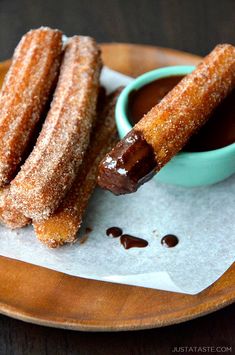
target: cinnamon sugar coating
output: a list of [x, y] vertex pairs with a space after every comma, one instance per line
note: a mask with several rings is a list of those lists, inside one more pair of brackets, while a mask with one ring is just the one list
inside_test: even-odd
[[193, 72], [185, 77], [162, 99], [160, 103], [153, 108], [134, 126], [134, 130], [140, 131], [148, 143], [153, 147], [158, 167], [158, 171], [162, 167], [179, 151], [184, 147], [191, 135], [197, 131], [207, 120], [211, 113], [215, 108], [235, 86], [235, 47], [228, 44], [223, 44], [215, 47], [215, 49], [207, 56], [203, 60]]
[[58, 82], [50, 109], [36, 144], [32, 152], [22, 167], [16, 178], [12, 181], [10, 190], [16, 207], [26, 216], [35, 220], [46, 218], [59, 206], [60, 202], [70, 188], [76, 176], [79, 167], [82, 162], [84, 153], [89, 143], [90, 133], [95, 115], [97, 97], [99, 86], [99, 77], [101, 65], [100, 51], [95, 41], [91, 37], [74, 36], [68, 40], [61, 68]]
[[42, 221], [33, 223], [34, 228], [37, 238], [48, 246], [53, 248], [68, 243], [74, 242], [77, 237], [77, 233], [81, 225], [83, 216], [90, 197], [96, 185], [97, 174], [98, 170], [98, 164], [107, 151], [109, 149], [117, 142], [117, 135], [114, 117], [114, 111], [117, 98], [121, 90], [119, 90], [107, 97], [107, 98], [102, 111], [98, 116], [97, 121], [92, 133], [90, 144], [76, 178], [70, 190], [56, 212], [47, 219]]
[[25, 227], [27, 225], [31, 222], [31, 220], [24, 216], [18, 209], [14, 207], [14, 204], [11, 196], [10, 191], [9, 185], [5, 187], [0, 191], [0, 223], [4, 225], [9, 228], [13, 229]]
[[32, 30], [23, 36], [14, 53], [13, 60], [9, 70], [4, 80], [0, 95], [0, 185], [1, 187], [9, 183], [16, 173], [20, 164], [25, 157], [31, 139], [39, 119], [44, 112], [50, 94], [54, 88], [58, 74], [62, 51], [62, 32], [43, 27], [35, 30]]

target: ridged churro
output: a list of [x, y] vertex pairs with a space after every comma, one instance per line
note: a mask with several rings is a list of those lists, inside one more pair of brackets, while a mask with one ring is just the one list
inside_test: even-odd
[[28, 146], [38, 122], [45, 109], [47, 103], [51, 93], [54, 88], [58, 74], [62, 51], [62, 32], [43, 27], [36, 30], [32, 30], [23, 36], [15, 51], [12, 63], [8, 72], [4, 80], [0, 95], [0, 185], [1, 187], [9, 183], [16, 173], [22, 160], [27, 152]]
[[61, 68], [58, 82], [50, 109], [36, 144], [32, 152], [22, 167], [16, 178], [12, 181], [10, 191], [16, 207], [27, 217], [35, 220], [39, 220], [47, 217], [54, 212], [67, 192], [70, 188], [76, 176], [79, 167], [82, 162], [84, 153], [89, 143], [90, 133], [95, 115], [97, 98], [99, 87], [99, 77], [101, 65], [100, 51], [95, 41], [91, 37], [74, 36], [68, 40]]
[[114, 117], [114, 111], [116, 100], [120, 90], [118, 90], [107, 98], [103, 109], [100, 114], [98, 114], [97, 122], [92, 133], [90, 145], [85, 155], [84, 160], [79, 170], [77, 177], [68, 193], [56, 212], [47, 219], [42, 221], [33, 223], [36, 235], [40, 241], [51, 247], [56, 247], [66, 243], [74, 242], [77, 237], [77, 233], [81, 225], [83, 216], [88, 203], [88, 201], [96, 185], [98, 169], [98, 165], [105, 154], [117, 141], [117, 135]]
[[104, 159], [100, 164], [98, 181], [100, 186], [109, 190], [116, 194], [122, 194], [136, 191], [140, 185], [147, 181], [158, 171], [178, 152], [182, 149], [189, 139], [207, 120], [214, 109], [226, 96], [235, 86], [235, 47], [228, 44], [223, 44], [216, 47], [202, 62], [195, 70], [180, 81], [178, 85], [163, 98], [160, 103], [151, 109], [116, 146]]
[[[30, 223], [31, 223], [31, 219], [28, 218], [24, 216], [24, 214], [15, 207], [14, 202], [11, 196], [10, 189], [10, 185], [7, 185], [7, 186], [1, 189], [0, 192], [0, 223], [11, 229], [15, 229], [24, 227]], [[100, 112], [105, 103], [105, 98], [106, 96], [104, 87], [100, 87], [98, 97], [97, 108], [97, 112]]]

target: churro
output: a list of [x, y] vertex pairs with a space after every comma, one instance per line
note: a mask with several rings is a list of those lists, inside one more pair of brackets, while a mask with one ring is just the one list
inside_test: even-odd
[[[11, 196], [10, 191], [10, 185], [7, 185], [7, 186], [1, 189], [0, 192], [0, 223], [12, 229], [20, 228], [24, 227], [30, 223], [31, 223], [31, 219], [28, 218], [24, 216], [24, 214], [15, 207], [14, 202]], [[100, 87], [98, 97], [98, 101], [97, 108], [98, 112], [101, 110], [105, 102], [105, 98], [106, 96], [104, 87]]]
[[157, 172], [178, 152], [182, 149], [189, 139], [207, 120], [214, 109], [226, 96], [235, 87], [235, 47], [228, 44], [218, 45], [202, 62], [195, 70], [180, 81], [161, 101], [161, 102], [150, 110], [117, 145], [103, 160], [100, 165], [98, 181], [100, 186], [109, 190], [118, 195], [136, 191], [140, 185], [147, 181]]
[[8, 72], [4, 80], [0, 95], [0, 187], [7, 185], [17, 172], [20, 164], [26, 155], [29, 143], [33, 135], [36, 126], [41, 116], [44, 112], [49, 97], [55, 85], [59, 69], [62, 51], [62, 32], [43, 27], [36, 30], [32, 30], [23, 36], [15, 51], [12, 63]]
[[99, 87], [99, 77], [101, 65], [100, 51], [95, 41], [91, 37], [74, 36], [68, 40], [61, 68], [58, 82], [50, 109], [36, 144], [32, 152], [22, 167], [16, 178], [12, 181], [10, 191], [16, 207], [27, 217], [35, 220], [39, 220], [47, 217], [54, 212], [73, 183], [87, 147], [89, 143], [90, 133], [95, 115], [97, 98]]
[[77, 237], [77, 233], [81, 225], [83, 216], [88, 203], [88, 201], [96, 185], [96, 181], [99, 163], [105, 154], [117, 141], [117, 136], [114, 118], [114, 109], [117, 97], [120, 91], [119, 89], [115, 93], [110, 95], [105, 101], [103, 110], [98, 115], [97, 121], [91, 136], [91, 142], [85, 155], [84, 160], [79, 170], [77, 177], [68, 193], [56, 212], [47, 219], [42, 221], [33, 223], [36, 235], [39, 240], [50, 247], [56, 247], [66, 243], [70, 243], [75, 241]]

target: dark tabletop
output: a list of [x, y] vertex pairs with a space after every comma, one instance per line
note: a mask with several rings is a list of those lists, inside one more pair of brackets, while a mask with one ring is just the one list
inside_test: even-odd
[[[85, 333], [37, 326], [25, 323], [2, 316], [0, 318], [0, 354], [15, 355], [43, 355], [41, 354], [58, 355], [72, 354], [83, 355], [165, 355], [172, 354], [205, 354], [205, 350], [209, 349], [206, 353], [212, 354], [217, 352], [223, 354], [235, 354], [235, 304], [222, 310], [207, 316], [185, 323], [173, 326], [162, 328], [143, 331], [111, 333]], [[198, 350], [193, 353], [190, 349], [196, 347]]]
[[[44, 0], [39, 1], [29, 0], [0, 0], [0, 61], [10, 57], [15, 46], [23, 33], [30, 29], [45, 25], [62, 29], [67, 35], [82, 34], [94, 36], [99, 42], [124, 42], [143, 43], [174, 48], [202, 55], [207, 54], [218, 42], [226, 42], [235, 44], [235, 0], [103, 0]], [[120, 333], [84, 333], [46, 328], [28, 324], [2, 316], [0, 316], [0, 354], [80, 354], [84, 355], [109, 354], [143, 354], [147, 355], [156, 354], [165, 355], [175, 353], [191, 354], [193, 349], [185, 347], [212, 347], [194, 350], [195, 353], [210, 353], [228, 350], [222, 353], [235, 353], [235, 305], [231, 305], [223, 310], [202, 318], [179, 325], [154, 330]]]

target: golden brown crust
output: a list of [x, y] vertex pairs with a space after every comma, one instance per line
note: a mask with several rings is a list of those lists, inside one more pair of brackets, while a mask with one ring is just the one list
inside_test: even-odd
[[57, 86], [50, 109], [35, 147], [11, 185], [11, 193], [14, 199], [15, 204], [26, 216], [35, 220], [39, 220], [47, 217], [52, 214], [73, 183], [80, 164], [82, 163], [83, 156], [89, 142], [90, 133], [95, 114], [96, 104], [99, 86], [99, 75], [101, 67], [100, 51], [94, 40], [89, 37], [75, 36], [70, 38], [67, 44]]
[[213, 110], [225, 97], [232, 89], [235, 85], [235, 47], [228, 44], [223, 44], [216, 47], [191, 74], [188, 75], [165, 96], [160, 103], [153, 108], [134, 126], [134, 130], [140, 131], [148, 143], [153, 147], [155, 154], [158, 167], [158, 170], [168, 162], [178, 151], [182, 149], [192, 134], [204, 124]]
[[62, 32], [43, 27], [36, 30], [32, 30], [23, 36], [15, 51], [12, 63], [8, 72], [4, 80], [0, 95], [0, 187], [8, 184], [15, 174], [27, 150], [28, 146], [36, 125], [44, 110], [50, 94], [54, 87], [58, 74], [62, 51]]
[[107, 98], [102, 111], [98, 116], [97, 122], [93, 130], [90, 144], [84, 158], [84, 160], [80, 168], [76, 179], [66, 197], [56, 212], [47, 219], [42, 221], [33, 223], [36, 235], [40, 241], [51, 247], [55, 247], [76, 241], [78, 231], [81, 225], [83, 216], [90, 197], [96, 185], [96, 181], [99, 162], [105, 154], [117, 141], [117, 135], [114, 117], [114, 110], [117, 98], [121, 90], [118, 90]]

